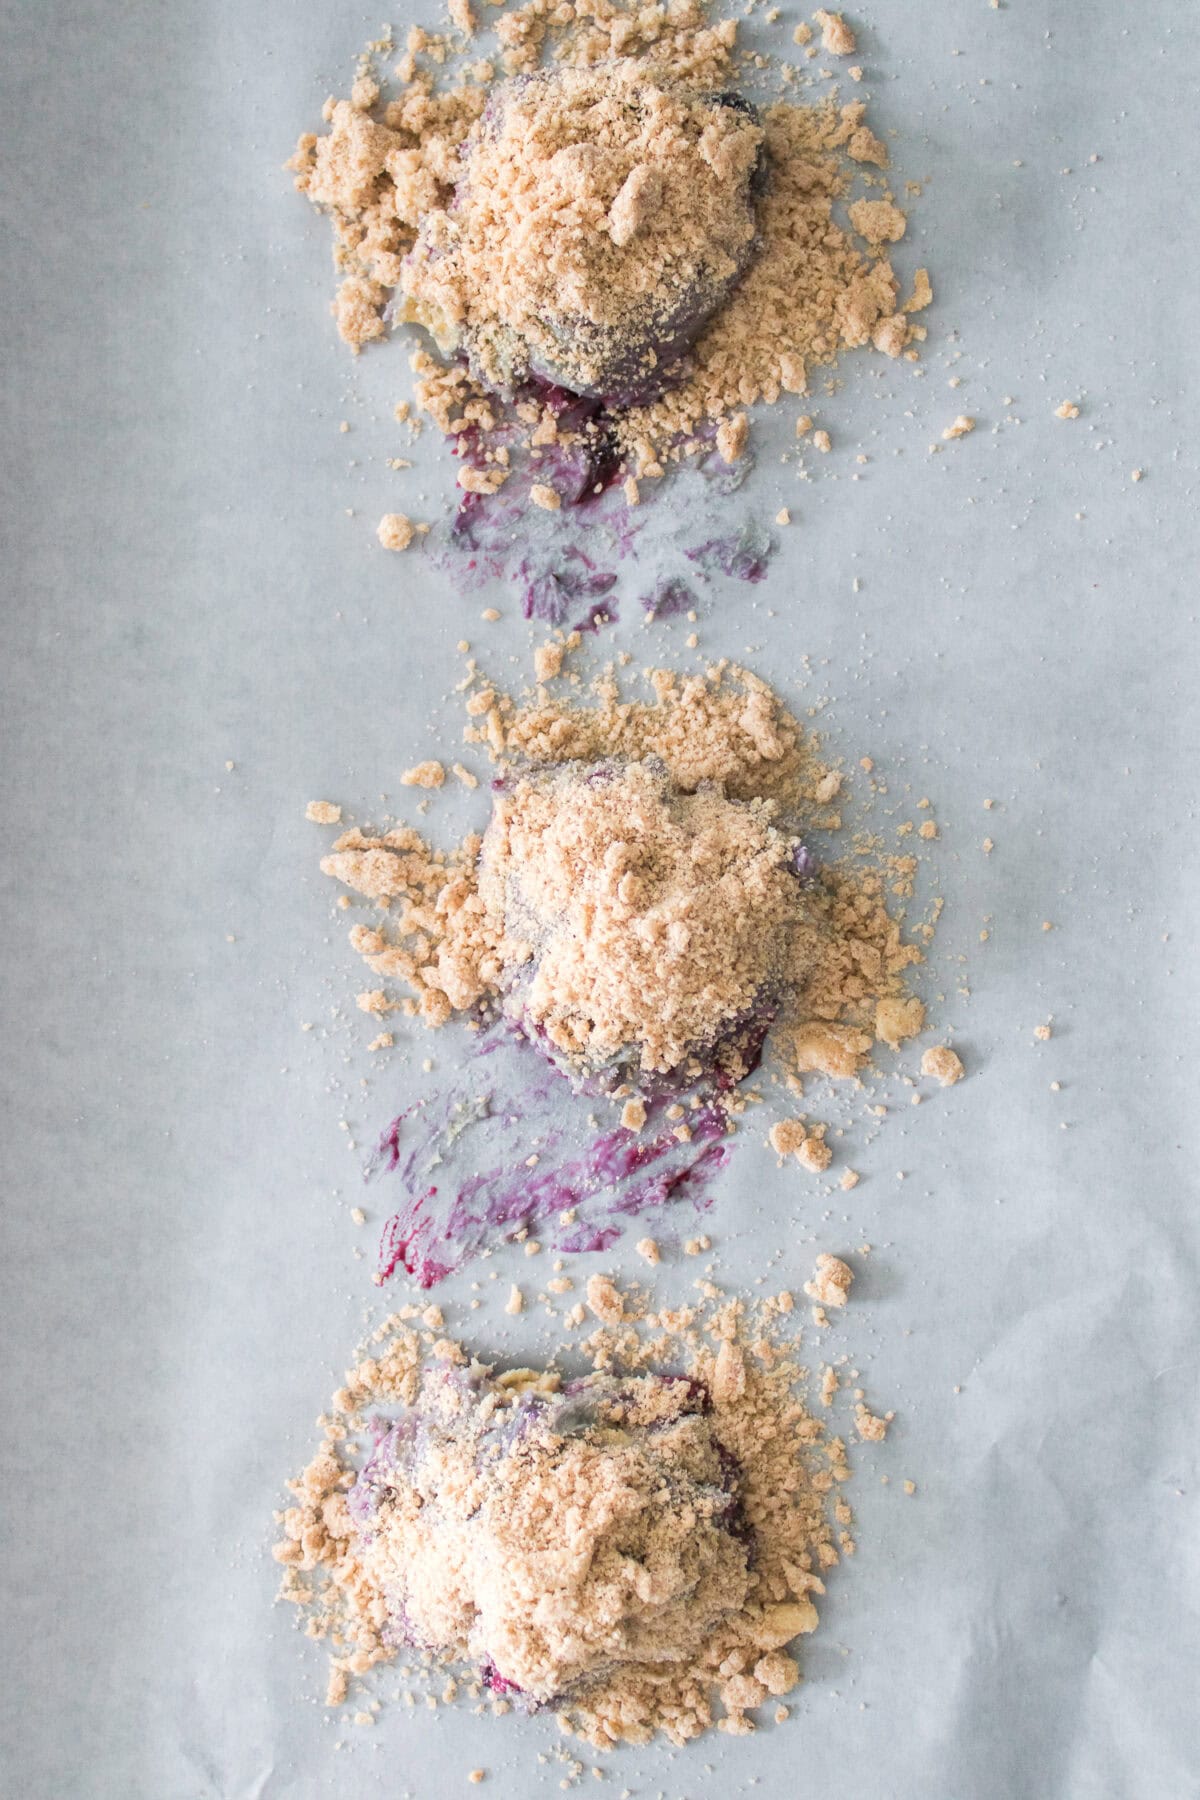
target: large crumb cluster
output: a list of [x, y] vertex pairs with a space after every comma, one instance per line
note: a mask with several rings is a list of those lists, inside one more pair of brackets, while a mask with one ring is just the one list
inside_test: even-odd
[[[295, 1483], [276, 1556], [285, 1569], [282, 1596], [306, 1610], [309, 1635], [325, 1639], [333, 1658], [327, 1703], [342, 1705], [353, 1677], [398, 1660], [403, 1678], [467, 1665], [467, 1694], [498, 1712], [554, 1706], [562, 1726], [598, 1746], [647, 1741], [659, 1730], [680, 1744], [712, 1726], [737, 1734], [753, 1729], [753, 1710], [790, 1692], [800, 1675], [787, 1646], [815, 1628], [823, 1574], [851, 1549], [849, 1508], [839, 1499], [827, 1517], [830, 1497], [849, 1472], [842, 1439], [827, 1435], [798, 1398], [792, 1347], [777, 1340], [769, 1319], [790, 1308], [790, 1295], [767, 1303], [753, 1319], [710, 1287], [707, 1306], [648, 1318], [654, 1335], [638, 1331], [611, 1281], [616, 1303], [587, 1346], [598, 1374], [565, 1387], [556, 1369], [496, 1372], [470, 1361], [459, 1345], [389, 1319], [335, 1396], [318, 1455]], [[370, 1429], [374, 1451], [356, 1447]]]
[[[340, 333], [355, 351], [388, 331], [386, 317], [423, 323], [450, 362], [416, 352], [417, 401], [448, 435], [472, 434], [468, 490], [493, 493], [509, 476], [508, 440], [488, 442], [494, 427], [516, 423], [537, 454], [578, 440], [580, 427], [549, 394], [520, 385], [527, 375], [606, 401], [605, 422], [628, 480], [655, 478], [669, 462], [710, 444], [712, 431], [757, 401], [807, 393], [810, 372], [863, 345], [897, 358], [924, 332], [910, 317], [933, 297], [925, 270], [903, 305], [887, 249], [905, 233], [905, 218], [886, 184], [889, 150], [868, 124], [864, 103], [774, 101], [755, 112], [732, 91], [740, 70], [733, 19], [708, 20], [700, 0], [646, 6], [589, 0], [568, 7], [532, 0], [498, 17], [499, 55], [480, 58], [473, 44], [413, 30], [395, 72], [399, 90], [386, 99], [375, 76], [363, 69], [350, 98], [327, 103], [327, 132], [303, 136], [292, 162], [299, 188], [331, 218], [341, 283], [334, 309]], [[837, 15], [823, 14], [825, 48], [840, 56], [854, 37]], [[857, 175], [872, 191], [850, 204], [847, 227], [836, 214]], [[786, 62], [778, 72], [784, 86], [798, 71]], [[516, 391], [515, 416], [499, 404]]]
[[[853, 1078], [877, 1040], [894, 1045], [922, 1028], [923, 1007], [904, 991], [904, 971], [921, 958], [888, 906], [889, 870], [868, 854], [817, 866], [802, 840], [809, 830], [838, 830], [840, 774], [823, 766], [796, 719], [768, 686], [745, 670], [718, 665], [701, 678], [651, 672], [654, 702], [627, 702], [608, 676], [597, 683], [591, 706], [555, 700], [543, 686], [524, 704], [500, 694], [476, 673], [467, 702], [469, 739], [485, 744], [507, 773], [495, 787], [489, 828], [445, 858], [404, 825], [372, 836], [355, 827], [341, 833], [321, 868], [378, 906], [378, 922], [355, 924], [350, 940], [376, 975], [408, 985], [413, 998], [397, 1002], [375, 989], [360, 1001], [373, 1013], [398, 1005], [435, 1026], [462, 1012], [505, 1006], [543, 1048], [581, 1074], [617, 1063], [641, 1073], [700, 1075], [724, 1041], [735, 1081], [746, 1070], [737, 1047], [739, 1030], [758, 1022], [754, 1051], [774, 1019], [778, 1048], [796, 1077], [810, 1071]], [[803, 1160], [813, 1167], [829, 1162], [827, 1147], [814, 1138]]]

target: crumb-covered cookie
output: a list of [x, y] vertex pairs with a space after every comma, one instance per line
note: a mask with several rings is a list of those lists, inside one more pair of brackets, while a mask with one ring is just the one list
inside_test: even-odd
[[844, 1441], [811, 1417], [796, 1388], [803, 1375], [779, 1331], [791, 1297], [764, 1301], [753, 1313], [713, 1289], [706, 1306], [632, 1322], [616, 1289], [587, 1345], [594, 1373], [565, 1382], [556, 1368], [500, 1370], [472, 1361], [456, 1342], [416, 1329], [394, 1316], [378, 1329], [324, 1418], [325, 1442], [293, 1489], [275, 1554], [284, 1569], [282, 1597], [304, 1609], [309, 1636], [325, 1639], [333, 1660], [327, 1703], [341, 1705], [353, 1680], [381, 1664], [399, 1663], [408, 1680], [426, 1672], [501, 1712], [553, 1707], [563, 1728], [599, 1746], [665, 1735], [680, 1744], [713, 1725], [735, 1734], [753, 1730], [753, 1710], [791, 1691], [800, 1676], [790, 1645], [816, 1628], [824, 1574], [852, 1549], [850, 1508], [834, 1493], [849, 1474]]
[[703, 93], [650, 80], [640, 62], [627, 58], [585, 69], [561, 68], [516, 77], [496, 88], [461, 150], [461, 172], [447, 205], [426, 212], [400, 272], [396, 318], [428, 328], [443, 355], [463, 354], [481, 387], [511, 398], [530, 378], [617, 406], [649, 398], [676, 377], [678, 360], [727, 296], [756, 248], [755, 198], [763, 171], [764, 133], [753, 108], [734, 95]]

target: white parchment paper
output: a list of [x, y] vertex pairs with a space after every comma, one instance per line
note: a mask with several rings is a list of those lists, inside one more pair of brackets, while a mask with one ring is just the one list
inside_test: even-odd
[[[401, 343], [352, 363], [332, 334], [327, 236], [279, 166], [381, 20], [350, 4], [5, 6], [3, 235], [5, 992], [3, 1584], [2, 1789], [25, 1800], [452, 1795], [478, 1766], [496, 1797], [559, 1792], [555, 1724], [392, 1707], [368, 1730], [324, 1714], [321, 1653], [272, 1608], [271, 1517], [373, 1298], [370, 1255], [384, 1200], [357, 1185], [360, 1150], [407, 1094], [453, 1075], [455, 1040], [404, 1038], [387, 1076], [370, 1073], [353, 963], [315, 864], [325, 836], [302, 817], [312, 797], [371, 812], [407, 764], [458, 743], [456, 640], [518, 680], [530, 637], [506, 591], [466, 592], [426, 554], [386, 557], [372, 530], [387, 509], [445, 524], [452, 501], [450, 458], [427, 435], [405, 477], [391, 408], [410, 380]], [[766, 583], [706, 590], [699, 656], [738, 655], [786, 685], [802, 672], [837, 751], [876, 758], [901, 821], [933, 799], [945, 919], [926, 992], [970, 1079], [918, 1106], [893, 1082], [885, 1130], [837, 1142], [864, 1179], [849, 1197], [786, 1174], [747, 1132], [707, 1220], [726, 1280], [801, 1285], [816, 1249], [873, 1245], [834, 1343], [896, 1420], [885, 1446], [855, 1451], [859, 1553], [834, 1580], [790, 1722], [746, 1739], [620, 1753], [602, 1778], [614, 1794], [837, 1794], [840, 1800], [1154, 1800], [1200, 1793], [1196, 1732], [1196, 702], [1195, 32], [1185, 3], [873, 3], [855, 15], [871, 105], [894, 147], [896, 178], [923, 184], [899, 264], [930, 267], [937, 299], [921, 369], [848, 359], [840, 392], [813, 396], [835, 449], [800, 483], [783, 413], [729, 519], [794, 514]], [[502, 1258], [449, 1284], [447, 1318], [483, 1352], [533, 1347], [498, 1307], [514, 1264]], [[629, 615], [601, 647], [686, 665], [686, 623], [644, 629]], [[959, 411], [977, 431], [930, 454]], [[786, 48], [799, 13], [785, 5], [771, 41]], [[670, 1257], [663, 1280], [683, 1289], [696, 1270]], [[633, 1270], [632, 1233], [604, 1266]]]

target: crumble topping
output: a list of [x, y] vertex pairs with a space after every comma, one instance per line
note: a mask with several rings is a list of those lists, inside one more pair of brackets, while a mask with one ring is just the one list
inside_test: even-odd
[[754, 1730], [754, 1710], [794, 1689], [801, 1671], [788, 1646], [815, 1629], [824, 1574], [852, 1549], [850, 1509], [836, 1491], [849, 1475], [844, 1443], [811, 1417], [799, 1395], [794, 1342], [776, 1337], [779, 1308], [765, 1304], [754, 1315], [707, 1284], [708, 1302], [639, 1325], [610, 1305], [586, 1347], [596, 1374], [565, 1384], [556, 1368], [497, 1371], [472, 1360], [460, 1344], [419, 1332], [396, 1314], [375, 1332], [322, 1420], [324, 1439], [279, 1518], [282, 1597], [304, 1610], [309, 1635], [326, 1641], [332, 1661], [326, 1704], [342, 1706], [354, 1680], [417, 1649], [430, 1679], [457, 1693], [460, 1670], [473, 1665], [497, 1712], [553, 1705], [562, 1728], [599, 1747], [649, 1741], [659, 1730], [678, 1745], [713, 1727], [739, 1735]]
[[[468, 731], [509, 773], [495, 786], [489, 828], [444, 857], [408, 826], [369, 836], [355, 826], [341, 833], [322, 870], [379, 905], [379, 924], [357, 923], [349, 937], [375, 975], [409, 985], [421, 1018], [433, 1027], [466, 1010], [507, 1008], [544, 1050], [578, 1072], [628, 1065], [644, 1074], [701, 1073], [700, 1053], [740, 1079], [775, 1019], [777, 1049], [791, 1069], [853, 1080], [877, 1039], [894, 1046], [922, 1029], [924, 1006], [905, 992], [904, 973], [922, 957], [887, 906], [897, 871], [862, 853], [844, 864], [814, 863], [802, 838], [811, 825], [836, 830], [840, 774], [819, 763], [812, 743], [772, 689], [748, 672], [719, 665], [701, 678], [650, 671], [655, 703], [625, 701], [608, 676], [596, 686], [594, 706], [550, 699], [544, 687], [522, 704], [477, 681], [467, 701]], [[824, 1169], [832, 1157], [820, 1128], [810, 1128], [796, 1151], [804, 1167]], [[431, 787], [444, 773], [437, 762], [407, 771], [403, 780]], [[904, 862], [899, 888], [911, 883], [911, 862]]]
[[748, 1011], [788, 954], [803, 967], [798, 897], [789, 841], [773, 827], [767, 804], [731, 800], [713, 788], [681, 793], [653, 762], [570, 765], [547, 775], [527, 776], [496, 799], [479, 860], [479, 893], [506, 967], [516, 972], [528, 961], [530, 979], [516, 978], [520, 1013], [571, 1060], [595, 1067], [636, 1045], [643, 1071], [669, 1072]]
[[[648, 7], [590, 0], [568, 8], [531, 0], [498, 18], [499, 55], [489, 61], [414, 27], [388, 96], [373, 79], [326, 107], [326, 132], [304, 134], [291, 161], [298, 188], [330, 217], [341, 284], [334, 307], [339, 331], [354, 351], [384, 335], [393, 319], [423, 324], [451, 364], [416, 350], [417, 404], [450, 437], [470, 435], [479, 465], [458, 476], [466, 493], [497, 492], [508, 470], [488, 446], [501, 423], [519, 424], [531, 446], [578, 443], [588, 432], [520, 387], [528, 375], [602, 399], [631, 505], [645, 497], [636, 484], [710, 445], [712, 433], [754, 404], [807, 393], [811, 372], [856, 347], [911, 358], [924, 331], [910, 317], [933, 298], [926, 271], [902, 306], [887, 248], [904, 234], [905, 216], [885, 184], [889, 150], [869, 126], [863, 101], [749, 104], [736, 93], [737, 21], [709, 16], [700, 0]], [[839, 13], [816, 14], [828, 52], [847, 56], [855, 35]], [[834, 215], [859, 174], [874, 190], [850, 205], [851, 232]], [[521, 389], [514, 416], [502, 405]]]

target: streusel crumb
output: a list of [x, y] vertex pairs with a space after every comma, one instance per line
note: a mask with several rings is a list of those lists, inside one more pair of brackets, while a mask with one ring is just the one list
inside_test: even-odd
[[432, 789], [441, 787], [445, 780], [445, 771], [443, 765], [435, 760], [428, 760], [403, 772], [400, 777], [401, 785]]
[[821, 1253], [816, 1257], [813, 1276], [804, 1286], [806, 1296], [821, 1306], [845, 1307], [854, 1277], [852, 1270], [844, 1261], [828, 1253]]
[[928, 1047], [923, 1054], [921, 1064], [922, 1073], [938, 1080], [942, 1086], [952, 1085], [962, 1079], [965, 1071], [962, 1061], [952, 1049], [944, 1045]]
[[411, 520], [403, 514], [389, 513], [382, 517], [377, 529], [378, 540], [384, 548], [393, 551], [402, 551], [408, 548], [412, 542], [415, 534], [415, 528]]
[[[701, 1055], [741, 1078], [775, 1019], [775, 1046], [793, 1071], [854, 1080], [877, 1038], [895, 1046], [921, 1029], [925, 1010], [904, 991], [905, 970], [922, 958], [888, 910], [889, 870], [867, 862], [814, 864], [801, 838], [806, 817], [828, 829], [843, 778], [820, 764], [801, 726], [766, 685], [745, 671], [718, 667], [702, 678], [651, 671], [654, 704], [625, 701], [606, 677], [590, 705], [549, 698], [545, 687], [523, 705], [476, 681], [466, 703], [468, 731], [508, 772], [495, 788], [489, 828], [444, 857], [407, 826], [370, 836], [355, 828], [341, 834], [322, 868], [381, 907], [379, 919], [354, 925], [350, 940], [376, 975], [408, 984], [423, 1022], [436, 1026], [464, 1010], [504, 1008], [546, 1052], [580, 1070], [626, 1065], [631, 1071], [666, 1073]], [[808, 1130], [803, 1164], [820, 1169], [831, 1159], [820, 1130]], [[441, 764], [405, 771], [403, 782], [430, 788], [445, 778]], [[562, 672], [560, 645], [539, 652], [538, 676]]]

